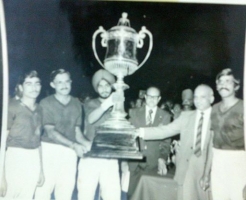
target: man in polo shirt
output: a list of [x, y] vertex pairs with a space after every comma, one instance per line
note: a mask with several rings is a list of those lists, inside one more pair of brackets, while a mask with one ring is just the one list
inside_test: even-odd
[[[81, 158], [79, 163], [78, 188], [78, 200], [93, 200], [95, 195], [98, 184], [100, 185], [100, 192], [103, 200], [120, 200], [120, 196], [121, 192], [120, 183], [119, 171], [118, 160], [114, 159], [94, 158]], [[94, 74], [92, 78], [92, 84], [95, 90], [99, 96], [98, 98], [87, 101], [84, 106], [85, 112], [85, 133], [86, 137], [93, 141], [96, 131], [96, 127], [107, 120], [110, 116], [111, 108], [117, 99], [122, 100], [121, 96], [114, 93], [111, 94], [112, 90], [112, 85], [115, 81], [114, 76], [107, 71], [103, 69], [101, 69]]]
[[212, 156], [207, 157], [207, 163], [203, 182], [202, 186], [205, 190], [209, 183], [209, 179], [210, 166], [211, 168], [211, 187], [212, 195], [214, 200], [224, 200], [228, 199], [235, 200], [243, 200], [243, 189], [246, 185], [246, 156], [244, 134], [244, 111], [243, 100], [236, 97], [236, 93], [240, 87], [240, 80], [236, 78], [234, 72], [229, 68], [228, 68], [221, 71], [216, 78], [216, 87], [218, 92], [222, 99], [222, 100], [213, 106], [211, 117], [211, 127], [213, 131], [213, 145], [212, 154], [207, 154]]
[[82, 157], [84, 152], [88, 151], [90, 144], [84, 139], [80, 129], [81, 123], [81, 118], [82, 110], [80, 101], [70, 95], [72, 81], [69, 72], [62, 69], [59, 69], [52, 72], [50, 78], [50, 86], [55, 89], [55, 94], [47, 97], [42, 100], [40, 104], [43, 110], [43, 122], [44, 132], [42, 138], [43, 160], [43, 165], [45, 177], [45, 181], [44, 185], [36, 190], [35, 199], [45, 200], [51, 198], [51, 194], [54, 190], [55, 199], [71, 199], [75, 184], [76, 167], [77, 161], [77, 156]]
[[17, 85], [19, 90], [22, 94], [21, 99], [9, 102], [8, 117], [8, 133], [6, 146], [7, 146], [5, 161], [5, 171], [3, 175], [3, 183], [6, 183], [5, 188], [7, 191], [4, 199], [26, 199], [24, 200], [32, 199], [36, 186], [39, 186], [43, 184], [44, 179], [42, 167], [42, 162], [40, 146], [41, 126], [42, 115], [41, 108], [36, 102], [36, 100], [41, 90], [41, 82], [36, 71], [31, 71], [21, 76]]

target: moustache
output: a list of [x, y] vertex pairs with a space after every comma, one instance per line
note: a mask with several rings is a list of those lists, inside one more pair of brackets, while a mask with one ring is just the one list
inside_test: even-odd
[[225, 88], [220, 88], [219, 91], [225, 90], [229, 91], [229, 89]]

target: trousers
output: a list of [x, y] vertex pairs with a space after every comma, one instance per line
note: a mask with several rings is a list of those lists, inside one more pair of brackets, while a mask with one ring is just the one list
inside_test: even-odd
[[120, 182], [119, 169], [118, 160], [113, 159], [93, 158], [81, 158], [79, 162], [78, 173], [78, 180], [77, 184], [78, 190], [78, 200], [93, 200], [95, 195], [96, 189], [99, 183], [100, 189], [100, 193], [103, 200], [120, 200], [121, 192]]
[[42, 187], [38, 187], [35, 193], [35, 200], [51, 200], [51, 195], [54, 189], [55, 200], [70, 200], [75, 186], [77, 158], [75, 151], [67, 147], [61, 145], [48, 143], [46, 142], [42, 142], [42, 147], [43, 167], [45, 179], [44, 185]]
[[246, 151], [228, 150], [222, 150], [213, 148], [213, 157], [211, 173], [211, 185], [213, 200], [243, 200], [243, 189], [246, 184]]
[[5, 169], [7, 185], [7, 191], [6, 195], [4, 199], [18, 199], [29, 200], [33, 199], [33, 195], [35, 191], [39, 177], [40, 171], [40, 164], [39, 149], [29, 149], [9, 147], [6, 152]]

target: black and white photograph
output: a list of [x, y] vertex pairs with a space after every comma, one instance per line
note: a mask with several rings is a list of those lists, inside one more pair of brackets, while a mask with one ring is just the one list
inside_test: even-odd
[[64, 0], [0, 0], [0, 66], [0, 114], [1, 139], [0, 156], [0, 199], [35, 200], [190, 200], [246, 200], [246, 139], [244, 126], [245, 116], [244, 112], [246, 47], [246, 2], [242, 1], [201, 0], [157, 1], [106, 1]]

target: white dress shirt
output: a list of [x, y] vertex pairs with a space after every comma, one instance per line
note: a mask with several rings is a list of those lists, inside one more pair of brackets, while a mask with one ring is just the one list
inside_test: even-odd
[[202, 150], [204, 149], [204, 145], [205, 141], [208, 128], [210, 119], [211, 112], [212, 108], [210, 107], [204, 111], [196, 110], [197, 113], [195, 123], [194, 132], [194, 136], [193, 147], [195, 148], [197, 133], [197, 132], [199, 121], [201, 117], [201, 113], [203, 113], [203, 118], [202, 131], [201, 144]]

